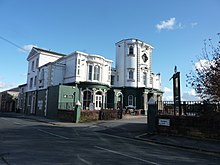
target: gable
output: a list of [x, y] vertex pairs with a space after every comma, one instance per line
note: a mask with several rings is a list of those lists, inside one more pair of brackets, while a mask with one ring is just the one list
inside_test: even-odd
[[30, 52], [27, 58], [28, 62], [30, 59], [30, 58], [39, 53], [35, 48], [36, 47], [33, 47]]

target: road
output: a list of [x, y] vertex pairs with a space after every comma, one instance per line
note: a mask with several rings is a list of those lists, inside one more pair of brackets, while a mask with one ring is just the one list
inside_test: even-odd
[[141, 128], [145, 127], [145, 123], [142, 121], [129, 120], [117, 121], [99, 122], [96, 124], [59, 124], [55, 125], [48, 123], [41, 122], [24, 118], [5, 116], [0, 115], [0, 165], [83, 165], [110, 165], [114, 164], [125, 165], [148, 165], [193, 164], [211, 164], [220, 164], [220, 156], [212, 154], [166, 146], [145, 141], [141, 141], [134, 138], [139, 132], [137, 128], [136, 131], [130, 131], [130, 128], [134, 127]]

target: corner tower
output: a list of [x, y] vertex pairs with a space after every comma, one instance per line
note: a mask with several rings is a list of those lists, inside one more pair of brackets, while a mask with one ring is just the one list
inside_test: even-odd
[[[160, 74], [153, 74], [152, 69], [152, 52], [153, 48], [150, 44], [144, 43], [146, 42], [133, 38], [130, 39], [125, 39], [120, 41], [115, 44], [116, 48], [116, 65], [114, 70], [112, 73], [112, 86], [115, 90], [120, 92], [123, 97], [123, 105], [126, 109], [126, 107], [131, 107], [136, 109], [140, 109], [147, 110], [147, 102], [152, 95], [156, 100], [160, 101], [162, 100], [161, 81]], [[115, 93], [116, 98], [120, 94]]]

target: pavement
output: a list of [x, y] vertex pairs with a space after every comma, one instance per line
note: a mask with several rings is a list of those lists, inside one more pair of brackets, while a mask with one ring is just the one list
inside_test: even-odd
[[[95, 127], [99, 127], [102, 129], [97, 129], [96, 131], [107, 134], [109, 134], [120, 137], [130, 138], [143, 141], [159, 144], [169, 146], [176, 147], [184, 149], [188, 149], [192, 150], [205, 152], [219, 155], [220, 157], [220, 142], [219, 140], [211, 139], [203, 139], [191, 137], [175, 136], [168, 135], [152, 134], [148, 134], [146, 129], [148, 125], [143, 122], [146, 117], [147, 116], [126, 116], [122, 119], [120, 120], [106, 121], [99, 121], [87, 123], [71, 123], [61, 122], [57, 120], [48, 119], [44, 117], [37, 116], [31, 115], [27, 115], [16, 113], [4, 113], [0, 112], [0, 117], [3, 116], [8, 116], [21, 118], [33, 120], [58, 126], [79, 127], [83, 126], [84, 127], [88, 127], [90, 128]], [[111, 124], [111, 123], [115, 123], [113, 122], [123, 123], [123, 126]], [[139, 122], [137, 121], [141, 119], [142, 121], [142, 127]], [[126, 124], [127, 128], [125, 130], [125, 126]]]

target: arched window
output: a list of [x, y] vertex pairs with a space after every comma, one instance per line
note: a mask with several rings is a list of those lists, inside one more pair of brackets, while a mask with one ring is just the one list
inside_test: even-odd
[[133, 95], [129, 95], [128, 98], [128, 106], [133, 106]]
[[92, 102], [92, 92], [90, 91], [84, 91], [83, 94], [83, 109], [89, 109], [90, 102], [91, 104]]
[[134, 54], [134, 50], [133, 46], [129, 46], [129, 54]]
[[94, 80], [100, 81], [98, 80], [100, 80], [100, 66], [96, 65], [95, 64], [94, 71]]

